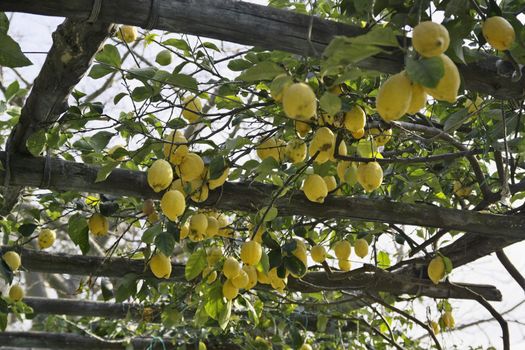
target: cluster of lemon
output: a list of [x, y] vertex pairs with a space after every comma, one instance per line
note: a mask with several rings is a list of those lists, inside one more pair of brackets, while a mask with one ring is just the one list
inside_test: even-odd
[[[344, 271], [349, 271], [351, 268], [351, 263], [349, 259], [351, 254], [352, 248], [351, 243], [347, 240], [340, 240], [335, 243], [332, 248], [337, 259], [339, 268]], [[323, 245], [316, 245], [312, 247], [311, 252], [312, 260], [318, 263], [323, 263], [326, 259], [327, 255], [326, 250]], [[369, 247], [368, 243], [365, 239], [361, 238], [354, 241], [354, 250], [357, 256], [363, 258], [367, 256]]]
[[448, 311], [443, 312], [438, 321], [438, 322], [434, 321], [430, 321], [429, 324], [434, 334], [436, 334], [440, 333], [441, 329], [449, 330], [455, 327], [455, 321], [453, 316], [452, 311], [446, 310]]
[[[3, 261], [9, 268], [13, 273], [17, 272], [21, 266], [22, 261], [20, 256], [17, 252], [13, 251], [6, 251], [2, 256]], [[22, 287], [18, 284], [13, 284], [10, 288], [8, 294], [10, 299], [14, 302], [20, 301], [25, 297], [25, 293]]]

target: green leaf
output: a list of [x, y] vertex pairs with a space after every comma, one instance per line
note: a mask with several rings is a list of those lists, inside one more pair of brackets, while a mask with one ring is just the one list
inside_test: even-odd
[[262, 272], [267, 273], [270, 269], [269, 257], [268, 256], [265, 251], [264, 249], [262, 252], [260, 263], [262, 270]]
[[258, 211], [257, 216], [257, 221], [269, 222], [273, 220], [277, 217], [278, 213], [277, 207], [273, 206], [268, 209], [268, 207], [264, 207]]
[[171, 256], [176, 242], [172, 234], [168, 232], [163, 232], [159, 234], [158, 234], [155, 239], [155, 244], [158, 249], [166, 256]]
[[228, 62], [228, 68], [233, 71], [242, 71], [247, 69], [253, 66], [253, 63], [247, 60], [241, 59], [234, 59]]
[[111, 139], [115, 134], [112, 132], [104, 131], [100, 131], [92, 136], [89, 140], [90, 145], [92, 146], [95, 151], [99, 152], [103, 150], [108, 144]]
[[237, 80], [241, 80], [243, 81], [250, 82], [264, 80], [271, 80], [280, 74], [284, 73], [284, 69], [275, 63], [268, 61], [263, 61], [247, 69], [237, 77]]
[[137, 102], [141, 102], [146, 100], [152, 96], [154, 92], [152, 88], [149, 86], [139, 86], [135, 88], [134, 88], [131, 94], [132, 99]]
[[[159, 70], [155, 67], [145, 67], [143, 68], [132, 68], [128, 70], [128, 76], [127, 74], [128, 79], [136, 79], [141, 81], [145, 83], [150, 79], [154, 79]], [[165, 73], [170, 74], [170, 73], [164, 71]]]
[[47, 140], [46, 133], [44, 129], [39, 129], [34, 133], [30, 135], [26, 142], [27, 149], [28, 149], [30, 153], [34, 156], [39, 156], [44, 149]]
[[219, 52], [221, 51], [214, 43], [208, 42], [203, 42], [202, 46], [209, 49]]
[[0, 313], [0, 331], [5, 331], [8, 323], [8, 314], [6, 313]]
[[406, 70], [408, 74], [410, 79], [414, 82], [429, 88], [435, 88], [444, 74], [444, 67], [442, 59], [438, 56], [436, 57], [426, 58], [422, 58], [418, 60], [408, 57], [406, 65]]
[[223, 297], [222, 292], [222, 283], [217, 279], [210, 287], [204, 307], [207, 314], [213, 319], [218, 321], [221, 315], [226, 307]]
[[391, 261], [388, 253], [384, 251], [379, 251], [377, 255], [377, 263], [379, 268], [384, 269], [390, 267]]
[[284, 265], [287, 270], [294, 275], [303, 276], [306, 272], [306, 267], [301, 260], [299, 260], [296, 256], [292, 255], [293, 256], [287, 256], [283, 258]]
[[133, 273], [128, 273], [121, 279], [116, 291], [115, 296], [115, 301], [120, 302], [124, 301], [130, 297], [135, 295], [137, 291], [137, 275]]
[[155, 237], [161, 233], [162, 229], [160, 223], [158, 223], [154, 225], [145, 230], [141, 238], [142, 242], [146, 243], [147, 244], [152, 244], [154, 241]]
[[269, 269], [271, 269], [275, 267], [279, 267], [282, 263], [283, 258], [280, 249], [274, 249], [273, 251], [272, 249], [268, 255], [269, 263]]
[[113, 170], [118, 166], [120, 162], [111, 160], [107, 162], [104, 165], [99, 168], [95, 182], [96, 183], [106, 180]]
[[104, 64], [94, 64], [89, 73], [88, 76], [93, 79], [98, 79], [103, 77], [115, 71], [115, 69], [114, 68]]
[[17, 42], [12, 39], [12, 38], [2, 31], [0, 31], [0, 66], [8, 67], [12, 68], [32, 65], [32, 62], [23, 54], [21, 49]]
[[6, 89], [4, 95], [5, 95], [5, 99], [8, 100], [12, 97], [20, 90], [20, 86], [18, 81], [16, 80], [15, 79]]
[[197, 277], [207, 265], [206, 254], [203, 248], [198, 250], [194, 251], [187, 261], [185, 269], [185, 277], [188, 281], [193, 279]]
[[463, 108], [451, 114], [446, 120], [444, 124], [444, 132], [448, 132], [446, 133], [452, 132], [456, 130], [463, 125], [463, 123], [469, 119], [470, 117], [469, 113], [467, 109]]
[[7, 16], [4, 12], [0, 12], [0, 32], [4, 34], [7, 34], [9, 27], [9, 20]]
[[240, 295], [240, 298], [242, 301], [247, 310], [249, 318], [255, 326], [257, 326], [259, 322], [259, 317], [255, 309], [249, 300], [249, 299], [242, 295]]
[[280, 246], [278, 242], [267, 232], [264, 232], [262, 236], [262, 239], [265, 246], [272, 250], [276, 250], [276, 249], [280, 250]]
[[227, 326], [229, 322], [231, 315], [232, 302], [231, 300], [226, 303], [225, 307], [221, 312], [219, 316], [219, 320], [218, 320], [220, 328], [224, 330]]
[[188, 43], [184, 40], [180, 39], [172, 38], [162, 42], [163, 45], [172, 46], [180, 50], [186, 51], [190, 51], [190, 47]]
[[107, 64], [107, 65], [115, 67], [120, 68], [122, 62], [120, 54], [118, 50], [115, 46], [110, 44], [106, 44], [101, 51], [100, 51], [96, 54], [95, 59], [99, 62]]
[[219, 156], [212, 159], [209, 165], [209, 170], [210, 174], [209, 178], [212, 180], [214, 179], [218, 179], [223, 173], [226, 167], [226, 163], [224, 157]]
[[84, 217], [77, 213], [70, 217], [68, 224], [68, 233], [71, 239], [75, 244], [79, 246], [83, 254], [87, 254], [90, 248], [89, 241], [89, 230], [87, 221]]
[[38, 226], [37, 225], [32, 223], [27, 223], [29, 224], [23, 224], [19, 226], [18, 231], [22, 236], [27, 237], [31, 236], [35, 230]]
[[172, 76], [169, 82], [172, 86], [178, 87], [184, 89], [193, 91], [197, 91], [198, 89], [198, 83], [196, 79], [191, 76], [184, 74], [179, 73], [177, 74], [172, 74]]
[[445, 270], [446, 274], [450, 274], [451, 273], [453, 269], [453, 265], [451, 259], [447, 257], [443, 256], [442, 257], [445, 266]]
[[320, 101], [320, 107], [328, 113], [329, 115], [334, 116], [341, 110], [342, 102], [341, 104], [341, 99], [336, 95], [329, 92], [325, 92], [321, 98]]

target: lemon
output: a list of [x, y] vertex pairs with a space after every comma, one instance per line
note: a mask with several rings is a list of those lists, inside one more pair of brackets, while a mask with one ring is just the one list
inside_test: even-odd
[[212, 270], [210, 267], [206, 267], [203, 271], [202, 273], [202, 277], [205, 278], [206, 278], [206, 282], [209, 284], [213, 283], [216, 280], [217, 276], [217, 272]]
[[258, 270], [257, 271], [257, 279], [258, 283], [265, 284], [271, 284], [271, 280], [269, 276], [263, 272]]
[[202, 104], [201, 100], [197, 97], [193, 95], [189, 95], [182, 100], [182, 115], [188, 122], [193, 123], [197, 121], [200, 117], [200, 113], [202, 112]]
[[311, 174], [313, 175], [308, 175], [303, 184], [302, 189], [305, 195], [310, 201], [319, 203], [323, 203], [325, 198], [328, 194], [328, 190], [325, 182], [322, 177], [316, 174]]
[[355, 139], [361, 139], [365, 134], [365, 130], [363, 129], [361, 129], [355, 132], [351, 132], [352, 137]]
[[244, 289], [249, 283], [249, 277], [247, 273], [242, 269], [241, 269], [237, 275], [231, 279], [232, 284], [237, 288], [240, 289]]
[[377, 128], [373, 128], [368, 131], [370, 135], [372, 135], [374, 141], [377, 147], [382, 146], [383, 146], [389, 142], [392, 136], [392, 129], [382, 130], [381, 130]]
[[343, 94], [344, 93], [343, 88], [343, 84], [337, 84], [331, 87], [330, 87], [328, 91], [331, 93], [339, 96]]
[[349, 257], [351, 253], [351, 247], [352, 249], [350, 242], [346, 240], [340, 240], [334, 244], [333, 249], [336, 256], [339, 260], [347, 260]]
[[[221, 187], [226, 181], [229, 175], [229, 167], [226, 167], [218, 178], [208, 180], [208, 186], [210, 190], [212, 190]], [[208, 169], [208, 176], [206, 177], [210, 178], [210, 172]]]
[[476, 101], [473, 101], [469, 99], [466, 100], [465, 106], [470, 114], [471, 113], [475, 113], [481, 106], [483, 102], [483, 99], [479, 96], [477, 96], [475, 100]]
[[190, 181], [191, 193], [191, 198], [194, 202], [199, 203], [205, 202], [208, 198], [209, 194], [209, 188], [207, 183], [202, 179], [199, 178], [194, 180]]
[[166, 49], [165, 50], [161, 50], [156, 56], [155, 60], [159, 65], [163, 66], [167, 66], [171, 64], [172, 60], [172, 52]]
[[412, 44], [414, 49], [423, 57], [432, 57], [437, 56], [445, 52], [448, 48], [450, 41], [448, 30], [441, 24], [430, 21], [425, 21], [420, 23], [414, 28], [412, 36]]
[[23, 299], [25, 295], [24, 291], [20, 285], [16, 284], [15, 284], [11, 286], [9, 292], [9, 297], [12, 301], [16, 302], [21, 300]]
[[278, 277], [277, 272], [277, 268], [272, 268], [268, 273], [268, 278], [269, 276], [271, 287], [281, 292], [286, 288], [287, 280], [287, 276], [283, 279]]
[[176, 221], [178, 217], [184, 213], [186, 206], [185, 197], [180, 191], [176, 190], [171, 190], [164, 193], [160, 203], [161, 209], [163, 213], [168, 219], [172, 221]]
[[229, 223], [228, 219], [224, 214], [220, 214], [217, 218], [219, 222], [219, 227], [220, 227], [219, 231], [219, 235], [226, 237], [231, 237], [233, 234], [233, 230], [229, 227]]
[[364, 239], [357, 239], [354, 243], [354, 250], [357, 256], [358, 256], [361, 258], [363, 258], [367, 256], [368, 254], [369, 245], [367, 241]]
[[[186, 184], [181, 180], [183, 179], [178, 178], [173, 181], [170, 187], [170, 190], [176, 190], [180, 192], [186, 197], [187, 196], [186, 189], [185, 191]], [[189, 187], [191, 187], [190, 185]]]
[[221, 247], [217, 246], [213, 246], [208, 250], [207, 255], [207, 263], [210, 267], [214, 265], [221, 259], [223, 255]]
[[224, 263], [222, 272], [227, 279], [231, 279], [235, 277], [240, 273], [241, 267], [238, 261], [233, 257], [228, 257], [225, 261]]
[[443, 54], [439, 56], [442, 59], [444, 67], [444, 75], [440, 80], [435, 88], [425, 88], [426, 92], [436, 99], [453, 103], [456, 101], [459, 88], [461, 82], [459, 72], [457, 67], [451, 59]]
[[438, 284], [439, 281], [444, 278], [445, 274], [445, 264], [443, 258], [440, 256], [435, 256], [430, 262], [428, 266], [427, 271], [429, 277], [433, 282], [434, 284]]
[[172, 267], [170, 258], [161, 253], [156, 253], [158, 254], [153, 255], [149, 262], [149, 266], [152, 273], [158, 278], [163, 278], [167, 279], [171, 276]]
[[329, 128], [325, 127], [320, 127], [315, 133], [310, 144], [309, 149], [309, 154], [312, 158], [318, 151], [319, 153], [314, 161], [320, 164], [324, 163], [329, 160], [333, 155], [335, 147], [335, 136]]
[[454, 328], [455, 324], [455, 321], [451, 311], [444, 311], [446, 312], [442, 315], [441, 320], [446, 329], [450, 329]]
[[357, 164], [353, 162], [347, 161], [339, 161], [336, 168], [338, 177], [339, 177], [340, 182], [344, 182], [351, 186], [355, 185], [357, 182]]
[[17, 252], [13, 251], [8, 251], [2, 255], [2, 259], [9, 267], [13, 272], [17, 271], [21, 265], [21, 260], [20, 256]]
[[435, 335], [439, 334], [440, 330], [440, 327], [438, 323], [434, 321], [430, 321], [430, 326], [432, 330]]
[[270, 85], [270, 93], [273, 99], [277, 102], [281, 102], [282, 100], [283, 94], [286, 88], [292, 84], [293, 82], [292, 78], [290, 77], [285, 73], [284, 73], [275, 77], [271, 84]]
[[383, 179], [383, 172], [381, 166], [376, 162], [371, 162], [367, 163], [362, 163], [358, 166], [357, 171], [357, 180], [361, 186], [365, 189], [366, 192], [371, 192], [380, 187]]
[[366, 122], [366, 115], [363, 109], [359, 106], [355, 104], [349, 111], [345, 113], [344, 120], [344, 125], [347, 130], [351, 132], [357, 132], [362, 129], [364, 129]]
[[261, 224], [257, 230], [257, 231], [253, 237], [253, 240], [259, 243], [262, 243], [262, 237], [265, 231], [265, 229], [264, 224]]
[[127, 43], [131, 43], [135, 41], [136, 40], [138, 36], [138, 32], [136, 27], [128, 25], [122, 25], [118, 28], [117, 33], [117, 38]]
[[197, 237], [197, 240], [202, 240], [206, 235], [207, 228], [208, 224], [208, 219], [206, 215], [202, 213], [198, 213], [191, 216], [189, 226], [190, 232], [190, 236]]
[[334, 191], [337, 187], [337, 182], [335, 178], [335, 176], [324, 176], [323, 179], [326, 185], [328, 193]]
[[302, 344], [299, 350], [312, 350], [312, 348], [309, 344], [305, 343], [303, 344]]
[[311, 250], [311, 254], [312, 260], [318, 263], [323, 263], [326, 259], [326, 250], [324, 246], [320, 245], [314, 245]]
[[148, 215], [147, 217], [147, 221], [151, 224], [153, 224], [159, 221], [160, 218], [157, 212], [155, 210], [154, 212]]
[[292, 119], [296, 119], [304, 121], [309, 121], [315, 118], [317, 107], [317, 102], [315, 94], [309, 85], [302, 83], [293, 83], [284, 90], [282, 101], [283, 108], [286, 115], [287, 116]]
[[244, 287], [247, 291], [253, 288], [257, 285], [258, 279], [258, 275], [257, 270], [255, 266], [250, 266], [246, 265], [242, 267], [242, 268], [247, 275], [248, 277], [248, 284]]
[[295, 126], [296, 133], [301, 137], [304, 138], [311, 130], [311, 126], [307, 123], [299, 121], [296, 120], [294, 124]]
[[250, 241], [244, 242], [241, 246], [240, 258], [243, 263], [250, 266], [253, 266], [258, 264], [261, 258], [262, 254], [262, 245], [254, 240]]
[[514, 29], [510, 23], [504, 18], [499, 16], [488, 17], [483, 23], [482, 26], [482, 33], [487, 42], [491, 45], [494, 49], [503, 51], [507, 50], [511, 47], [514, 42], [515, 38], [515, 33]]
[[[338, 155], [345, 156], [346, 156], [348, 152], [346, 144], [344, 140], [342, 140], [339, 145], [338, 150]], [[336, 161], [335, 157], [332, 155], [330, 160], [335, 161]]]
[[189, 222], [186, 222], [181, 226], [180, 231], [179, 240], [181, 241], [187, 237], [189, 236]]
[[218, 220], [214, 217], [210, 216], [207, 216], [208, 223], [206, 232], [206, 236], [210, 238], [214, 236], [218, 235], [219, 231], [219, 224]]
[[148, 170], [147, 175], [147, 180], [149, 185], [155, 192], [159, 192], [165, 189], [170, 185], [173, 180], [173, 171], [171, 165], [167, 161], [163, 160], [155, 160]]
[[[297, 244], [296, 248], [292, 251], [292, 254], [299, 259], [307, 269], [308, 265], [307, 256], [307, 251], [305, 246], [303, 242], [297, 239], [293, 239], [297, 242]], [[297, 278], [302, 277], [302, 275], [297, 275], [293, 274], [291, 275]], [[305, 272], [306, 274], [306, 269], [305, 270], [304, 274]]]
[[456, 196], [460, 198], [464, 198], [468, 197], [471, 193], [472, 192], [472, 188], [469, 186], [465, 186], [460, 182], [456, 180], [453, 183], [453, 191]]
[[98, 236], [103, 236], [107, 234], [109, 230], [109, 225], [108, 221], [106, 217], [99, 213], [95, 213], [89, 218], [88, 223], [89, 230], [93, 235]]
[[404, 70], [403, 71], [390, 77], [380, 86], [376, 99], [376, 109], [380, 116], [386, 121], [390, 121], [400, 119], [407, 111], [410, 105], [412, 97], [412, 84]]
[[284, 141], [277, 139], [274, 137], [270, 137], [265, 140], [256, 147], [257, 154], [260, 159], [263, 160], [270, 157], [274, 158], [278, 162], [282, 161], [284, 157], [285, 153], [285, 148]]
[[48, 229], [44, 229], [40, 231], [38, 238], [38, 244], [40, 249], [45, 249], [51, 247], [54, 243], [56, 239], [56, 235], [55, 231]]
[[164, 138], [163, 151], [164, 155], [169, 161], [171, 163], [175, 165], [179, 165], [184, 157], [188, 154], [189, 150], [187, 144], [188, 142], [184, 134], [179, 130], [172, 132]]
[[184, 181], [188, 182], [197, 179], [201, 176], [205, 169], [204, 167], [204, 163], [202, 159], [197, 153], [189, 152], [182, 160], [182, 161], [178, 167], [176, 167], [176, 172], [180, 177]]
[[294, 164], [303, 162], [306, 157], [307, 151], [307, 146], [305, 141], [299, 139], [295, 139], [287, 143], [285, 150], [285, 154], [288, 159]]
[[237, 288], [233, 285], [232, 281], [228, 279], [223, 285], [222, 290], [223, 297], [227, 299], [228, 300], [232, 300], [236, 298], [239, 292], [238, 288]]
[[343, 259], [339, 259], [338, 261], [338, 265], [341, 270], [346, 272], [351, 270], [351, 262], [349, 260]]
[[427, 100], [427, 95], [422, 85], [414, 83], [412, 85], [412, 96], [411, 101], [409, 107], [407, 111], [408, 114], [414, 114], [418, 112], [425, 107]]

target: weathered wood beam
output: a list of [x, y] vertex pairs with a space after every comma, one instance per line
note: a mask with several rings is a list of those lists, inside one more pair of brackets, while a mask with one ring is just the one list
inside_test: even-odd
[[[307, 41], [311, 17], [289, 11], [233, 0], [159, 0], [158, 20], [153, 21], [154, 28], [174, 32], [191, 34], [248, 45], [256, 46], [270, 50], [280, 50], [296, 54], [313, 56], [316, 52], [321, 54], [333, 37], [338, 35], [355, 36], [365, 33], [363, 29], [356, 26], [352, 26], [318, 18], [313, 19], [311, 42]], [[489, 94], [501, 99], [520, 98], [524, 97], [525, 77], [514, 83], [510, 78], [499, 76], [496, 67], [497, 57], [488, 55], [480, 61], [459, 66], [465, 88], [478, 93]], [[87, 19], [91, 12], [94, 0], [48, 0], [44, 2], [29, 0], [1, 0], [0, 10], [31, 13], [43, 15], [67, 17], [78, 19]], [[102, 8], [98, 18], [102, 21], [127, 24], [146, 27], [150, 16], [151, 0], [113, 0], [102, 2]], [[403, 54], [399, 50], [388, 54], [380, 54], [360, 62], [358, 66], [365, 69], [377, 70], [387, 73], [396, 73], [403, 69]]]
[[[301, 215], [319, 218], [351, 219], [443, 228], [454, 230], [474, 232], [491, 237], [498, 236], [525, 239], [525, 221], [524, 217], [497, 215], [445, 208], [422, 204], [413, 204], [394, 202], [386, 200], [357, 197], [329, 196], [323, 204], [312, 203], [299, 191], [290, 191], [286, 198], [281, 198], [274, 202], [280, 215]], [[55, 158], [48, 159], [47, 171], [49, 181], [43, 181], [46, 158], [18, 156], [10, 159], [11, 184], [15, 185], [42, 188], [44, 182], [49, 184], [48, 188], [60, 191], [74, 191], [100, 193], [122, 196], [132, 196], [146, 198], [160, 198], [161, 194], [153, 192], [147, 183], [145, 172], [115, 169], [105, 181], [95, 182], [99, 167], [82, 163], [69, 162]], [[272, 193], [276, 188], [271, 186], [257, 183], [226, 183], [222, 188], [211, 192], [208, 200], [198, 206], [211, 207], [223, 210], [232, 210], [253, 212], [270, 202]], [[0, 160], [6, 168], [5, 153], [0, 152]], [[0, 182], [4, 177], [6, 172], [0, 171]]]
[[[481, 285], [440, 283], [436, 286], [429, 280], [408, 277], [366, 266], [355, 270], [350, 274], [335, 273], [330, 277], [324, 272], [311, 272], [299, 279], [289, 278], [288, 290], [307, 293], [331, 290], [365, 290], [371, 292], [388, 292], [394, 295], [408, 294], [426, 296], [436, 298], [445, 298], [470, 299], [461, 287], [468, 287], [481, 295], [488, 300], [495, 301], [501, 300], [501, 293], [495, 286]], [[16, 248], [21, 255], [23, 267], [30, 271], [39, 272], [106, 277], [121, 277], [126, 274], [133, 273], [139, 278], [155, 278], [142, 260], [136, 260], [121, 258], [105, 258], [89, 256], [82, 256], [66, 254], [54, 254], [30, 250], [23, 248]], [[184, 265], [172, 264], [171, 281], [185, 281], [184, 272]], [[0, 246], [1, 253], [14, 247]]]

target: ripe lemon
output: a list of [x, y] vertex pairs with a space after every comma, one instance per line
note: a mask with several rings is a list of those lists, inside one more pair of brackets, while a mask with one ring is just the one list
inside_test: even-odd
[[242, 268], [247, 275], [249, 280], [247, 286], [243, 287], [247, 290], [249, 290], [256, 286], [256, 285], [258, 281], [257, 275], [258, 276], [256, 267], [254, 266], [248, 266], [246, 265]]
[[317, 102], [315, 94], [309, 85], [302, 83], [296, 83], [287, 87], [284, 91], [282, 101], [284, 111], [287, 116], [292, 119], [296, 119], [304, 121], [309, 121], [315, 118], [317, 107]]
[[358, 166], [357, 171], [357, 180], [366, 192], [371, 192], [380, 187], [383, 179], [383, 172], [381, 166], [376, 162], [371, 162], [367, 163], [362, 163]]
[[341, 270], [346, 272], [351, 270], [351, 262], [348, 260], [343, 259], [339, 259], [338, 261], [338, 265]]
[[286, 287], [287, 281], [287, 277], [283, 278], [283, 279], [278, 277], [277, 272], [277, 268], [273, 267], [268, 273], [268, 276], [270, 280], [270, 283], [274, 289], [275, 289], [282, 292]]
[[305, 180], [303, 184], [302, 189], [305, 195], [310, 201], [319, 203], [323, 203], [325, 198], [328, 194], [328, 190], [325, 182], [322, 177], [316, 174], [313, 174], [308, 176]]
[[382, 130], [381, 130], [377, 128], [371, 128], [368, 132], [372, 136], [376, 146], [383, 146], [389, 142], [392, 136], [392, 129]]
[[325, 127], [320, 127], [315, 133], [310, 144], [309, 149], [309, 154], [312, 158], [318, 151], [319, 153], [314, 161], [320, 164], [324, 163], [329, 160], [333, 156], [335, 145], [335, 136], [329, 128]]
[[408, 111], [412, 97], [412, 84], [404, 70], [403, 71], [390, 77], [380, 86], [376, 99], [376, 109], [380, 116], [387, 122], [399, 119]]
[[13, 251], [8, 251], [2, 255], [2, 259], [9, 267], [13, 272], [17, 271], [21, 265], [21, 260], [20, 256], [17, 252]]
[[240, 273], [241, 267], [238, 261], [233, 257], [228, 257], [225, 261], [224, 263], [222, 272], [227, 279], [231, 279], [235, 277]]
[[202, 213], [198, 213], [191, 216], [190, 221], [189, 227], [190, 231], [190, 236], [197, 237], [198, 239], [196, 240], [202, 240], [206, 235], [207, 228], [208, 224], [208, 219], [206, 215]]
[[178, 167], [176, 167], [176, 172], [180, 177], [183, 181], [189, 182], [193, 180], [197, 179], [201, 176], [205, 169], [204, 167], [204, 163], [202, 159], [197, 153], [189, 152], [182, 160], [182, 161]]
[[299, 139], [295, 139], [287, 143], [285, 150], [286, 157], [294, 164], [301, 163], [306, 158], [307, 150], [307, 146], [305, 141]]
[[460, 181], [455, 180], [453, 183], [453, 191], [456, 196], [460, 198], [464, 198], [468, 197], [471, 193], [472, 191], [472, 187], [468, 186], [464, 186]]
[[160, 218], [157, 212], [155, 211], [147, 216], [147, 221], [151, 224], [153, 224], [159, 221]]
[[16, 284], [15, 284], [11, 286], [9, 292], [9, 297], [12, 301], [16, 302], [21, 300], [23, 299], [25, 295], [24, 291], [20, 285]]
[[316, 245], [311, 248], [311, 254], [312, 260], [318, 263], [323, 263], [326, 259], [326, 250], [324, 246], [320, 245]]
[[430, 262], [428, 266], [427, 271], [429, 277], [432, 281], [434, 284], [438, 284], [439, 281], [444, 278], [445, 274], [445, 264], [442, 257], [440, 256], [435, 256]]
[[149, 262], [149, 266], [152, 273], [158, 278], [163, 278], [167, 279], [171, 276], [172, 267], [170, 258], [161, 253], [156, 253], [158, 254], [153, 255]]
[[190, 181], [191, 193], [191, 198], [194, 202], [199, 203], [205, 202], [208, 198], [209, 194], [209, 188], [207, 183], [202, 179], [201, 178], [197, 178], [197, 179]]
[[303, 344], [302, 344], [299, 350], [312, 350], [312, 348], [309, 344], [305, 343]]
[[471, 99], [467, 99], [465, 105], [465, 109], [466, 107], [469, 113], [473, 113], [477, 111], [481, 106], [483, 103], [483, 99], [479, 96], [477, 96], [474, 102]]
[[343, 84], [337, 84], [331, 87], [330, 87], [328, 91], [331, 93], [339, 96], [343, 94], [344, 93], [343, 88]]
[[221, 259], [223, 255], [221, 247], [217, 246], [213, 246], [208, 250], [207, 255], [207, 263], [209, 266], [213, 266]]
[[270, 85], [270, 93], [273, 99], [277, 102], [281, 102], [282, 100], [283, 94], [286, 88], [292, 84], [293, 82], [292, 78], [290, 77], [285, 73], [284, 73], [275, 77], [271, 84]]
[[167, 188], [172, 183], [173, 179], [173, 171], [171, 165], [167, 161], [163, 160], [157, 160], [149, 167], [147, 174], [147, 180], [149, 185], [155, 192], [159, 192]]
[[189, 222], [187, 221], [181, 226], [180, 231], [179, 240], [181, 241], [187, 237], [189, 236]]
[[176, 221], [178, 217], [184, 213], [186, 206], [185, 197], [180, 191], [176, 190], [171, 190], [164, 193], [160, 203], [161, 209], [163, 213], [168, 219], [172, 221]]
[[164, 138], [163, 151], [164, 155], [169, 161], [171, 163], [175, 165], [179, 165], [184, 157], [188, 154], [189, 150], [187, 144], [188, 142], [184, 134], [179, 130], [172, 132]]
[[362, 129], [364, 129], [366, 122], [366, 115], [363, 109], [359, 106], [355, 104], [349, 111], [345, 113], [344, 120], [344, 125], [347, 130], [351, 132], [357, 132]]
[[295, 126], [296, 133], [301, 137], [303, 138], [312, 130], [310, 125], [307, 123], [299, 121], [296, 120], [294, 124]]
[[352, 137], [355, 139], [361, 139], [365, 134], [365, 130], [363, 129], [361, 129], [355, 132], [351, 132]]
[[217, 219], [215, 217], [211, 216], [207, 216], [208, 223], [206, 232], [206, 236], [209, 238], [218, 235], [219, 231], [219, 223]]
[[339, 161], [337, 165], [337, 173], [340, 180], [340, 182], [344, 182], [351, 186], [355, 185], [357, 182], [357, 165], [355, 162], [345, 161]]
[[178, 178], [173, 181], [170, 187], [170, 190], [176, 190], [180, 192], [186, 197], [187, 195], [185, 188], [186, 187], [190, 187], [185, 185], [188, 185], [186, 184], [181, 180], [183, 179]]
[[271, 280], [269, 276], [263, 272], [258, 270], [257, 271], [257, 279], [258, 283], [265, 284], [270, 284], [271, 282]]
[[278, 139], [274, 137], [270, 137], [265, 140], [256, 147], [257, 154], [260, 159], [263, 160], [270, 157], [274, 158], [278, 162], [283, 161], [285, 153], [285, 148], [284, 141]]
[[[339, 144], [338, 151], [338, 155], [342, 156], [346, 156], [348, 152], [346, 144], [343, 139]], [[336, 153], [334, 152], [335, 153], [331, 155], [330, 158], [331, 161], [337, 161], [334, 154]]]
[[118, 28], [117, 33], [117, 38], [127, 43], [131, 43], [135, 41], [136, 40], [138, 36], [138, 32], [136, 27], [128, 25], [122, 25]]
[[166, 49], [165, 50], [161, 50], [156, 56], [155, 60], [159, 65], [163, 66], [167, 66], [171, 64], [172, 60], [172, 52]]
[[412, 96], [411, 101], [409, 107], [407, 111], [408, 114], [414, 114], [416, 113], [425, 107], [427, 100], [427, 95], [423, 87], [419, 84], [413, 83], [412, 86]]
[[182, 100], [182, 107], [183, 105], [182, 115], [188, 122], [193, 123], [197, 121], [200, 117], [200, 113], [202, 112], [202, 103], [200, 99], [193, 95], [189, 95]]
[[444, 74], [435, 88], [425, 88], [426, 92], [436, 99], [453, 103], [456, 101], [459, 88], [461, 82], [459, 72], [457, 67], [451, 59], [443, 54], [439, 56], [442, 59], [444, 67]]
[[[292, 254], [300, 260], [305, 267], [306, 269], [308, 267], [308, 263], [307, 252], [305, 245], [300, 241], [296, 239], [294, 239], [297, 243], [297, 244], [296, 248], [292, 251]], [[305, 272], [301, 275], [297, 275], [292, 273], [292, 276], [299, 278], [303, 276], [306, 272], [305, 268]]]
[[334, 125], [335, 121], [335, 117], [331, 115], [324, 112], [321, 112], [317, 122], [319, 126], [329, 126]]
[[357, 239], [354, 243], [354, 250], [357, 256], [358, 256], [361, 258], [363, 258], [367, 256], [369, 247], [368, 242], [364, 239]]
[[347, 260], [349, 257], [351, 253], [351, 247], [352, 249], [350, 242], [346, 240], [340, 240], [334, 244], [333, 249], [337, 259], [342, 260]]
[[56, 239], [56, 235], [55, 231], [48, 229], [44, 229], [40, 231], [38, 238], [38, 244], [40, 249], [45, 249], [51, 247], [54, 243]]
[[220, 230], [219, 228], [219, 234], [220, 236], [229, 237], [233, 236], [233, 231], [229, 226], [230, 224], [227, 217], [223, 214], [221, 214], [217, 216], [219, 223]]
[[499, 16], [488, 17], [483, 23], [482, 26], [482, 33], [488, 43], [495, 49], [503, 51], [507, 50], [511, 47], [514, 42], [515, 38], [515, 33], [514, 29], [510, 23], [504, 18]]
[[242, 269], [241, 269], [237, 275], [231, 279], [232, 284], [237, 288], [240, 289], [244, 289], [249, 283], [249, 278], [247, 273]]
[[227, 299], [228, 300], [232, 300], [236, 298], [239, 292], [238, 288], [237, 288], [233, 285], [232, 281], [228, 279], [223, 285], [222, 289], [223, 297]]
[[324, 176], [323, 179], [327, 187], [327, 191], [330, 192], [334, 191], [337, 187], [337, 182], [335, 178], [335, 176]]
[[455, 324], [455, 321], [451, 311], [445, 311], [441, 318], [442, 323], [445, 327], [446, 329], [450, 329], [454, 328]]
[[418, 24], [413, 30], [412, 41], [413, 48], [423, 57], [430, 57], [437, 56], [445, 52], [448, 48], [450, 41], [448, 30], [441, 24], [430, 21], [425, 21]]
[[240, 258], [243, 263], [250, 266], [253, 266], [258, 264], [261, 258], [262, 254], [262, 245], [254, 240], [250, 241], [244, 242], [241, 246]]
[[[208, 180], [208, 186], [210, 190], [212, 190], [222, 186], [226, 181], [229, 175], [229, 167], [226, 167], [218, 178]], [[207, 177], [210, 178], [210, 172], [208, 169], [208, 173]]]
[[202, 277], [205, 278], [206, 278], [207, 283], [210, 284], [214, 282], [216, 280], [217, 276], [217, 272], [213, 270], [212, 269], [212, 268], [208, 266], [209, 267], [204, 268], [202, 272]]
[[438, 323], [434, 321], [430, 321], [430, 325], [432, 330], [435, 335], [439, 334], [440, 330], [439, 324]]
[[89, 230], [93, 235], [98, 236], [103, 236], [107, 234], [109, 230], [109, 223], [106, 217], [99, 213], [95, 213], [89, 218], [88, 223]]

